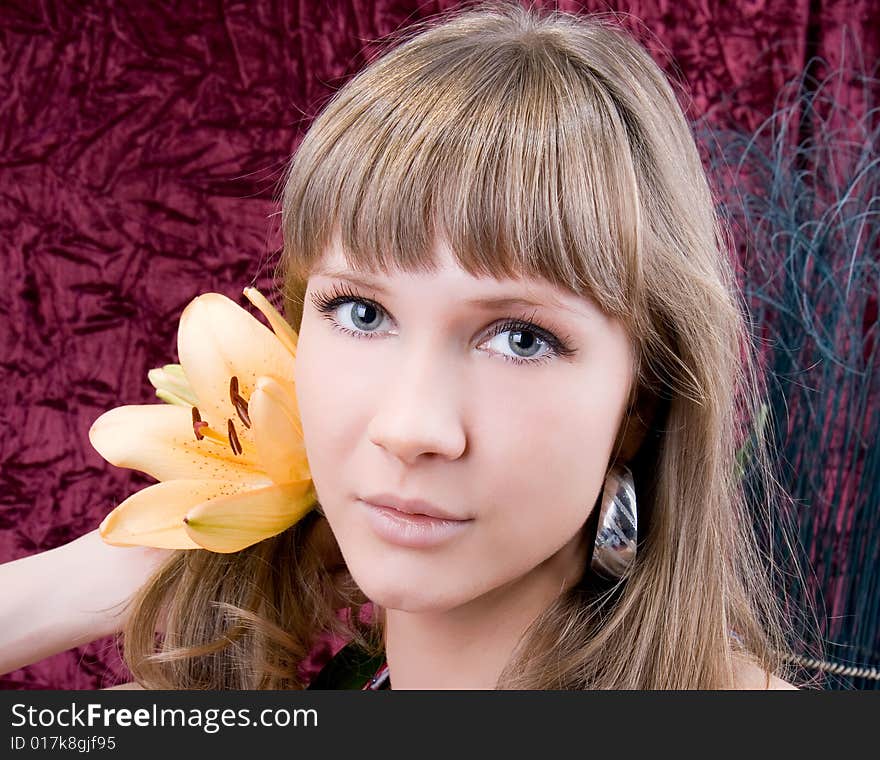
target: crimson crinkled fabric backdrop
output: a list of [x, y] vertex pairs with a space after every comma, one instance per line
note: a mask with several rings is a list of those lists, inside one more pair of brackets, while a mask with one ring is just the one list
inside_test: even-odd
[[[183, 307], [200, 292], [219, 291], [245, 305], [240, 288], [251, 281], [268, 293], [279, 248], [277, 189], [283, 169], [309, 122], [333, 91], [372, 57], [372, 40], [457, 3], [344, 2], [154, 3], [85, 2], [77, 4], [12, 0], [0, 5], [0, 251], [4, 298], [0, 304], [0, 372], [2, 376], [2, 481], [0, 485], [0, 563], [55, 547], [91, 530], [126, 495], [154, 482], [145, 476], [110, 466], [90, 447], [86, 431], [99, 414], [117, 405], [155, 402], [146, 371], [176, 359], [176, 325]], [[712, 129], [750, 134], [774, 111], [781, 87], [815, 55], [836, 67], [844, 50], [858, 50], [870, 73], [880, 51], [880, 2], [872, 0], [833, 3], [768, 0], [748, 3], [557, 3], [565, 12], [614, 10], [684, 87], [688, 117]], [[852, 549], [859, 525], [877, 522], [877, 502], [864, 504], [853, 497], [849, 512], [818, 502], [802, 537], [814, 561], [829, 569], [820, 578], [828, 625], [824, 635], [844, 645], [853, 662], [880, 663], [876, 545], [862, 556], [861, 571], [833, 566], [827, 558]], [[130, 680], [111, 639], [103, 639], [0, 677], [2, 688], [90, 689]], [[828, 437], [826, 454], [877, 472], [876, 455], [868, 468], [864, 444], [842, 435]], [[846, 79], [836, 93], [837, 102], [857, 116], [870, 108], [863, 88]], [[868, 332], [877, 321], [876, 298], [852, 318]], [[875, 421], [878, 401], [875, 382], [865, 414]]]

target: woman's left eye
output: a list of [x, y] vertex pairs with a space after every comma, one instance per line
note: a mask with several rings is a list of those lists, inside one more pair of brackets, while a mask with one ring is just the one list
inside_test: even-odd
[[[496, 341], [497, 349], [508, 348], [515, 352], [513, 356], [499, 351], [500, 355], [504, 358], [515, 363], [540, 363], [560, 354], [555, 346], [559, 343], [552, 336], [539, 328], [521, 320], [508, 320], [492, 328], [492, 335], [488, 343], [492, 342], [506, 334], [506, 339]], [[542, 347], [547, 350], [543, 353], [539, 353]]]
[[[496, 341], [496, 349], [508, 348], [513, 351], [512, 355], [499, 350], [492, 350], [502, 358], [515, 364], [538, 364], [556, 357], [570, 356], [575, 352], [548, 330], [523, 319], [507, 319], [491, 328], [491, 334], [480, 345], [493, 341], [507, 333], [505, 340]], [[381, 324], [383, 316], [387, 316], [385, 310], [375, 301], [359, 296], [345, 287], [336, 286], [331, 293], [312, 293], [312, 303], [331, 323], [335, 329], [357, 338], [371, 338], [377, 330], [370, 325]], [[341, 324], [336, 313], [342, 314], [352, 326]]]

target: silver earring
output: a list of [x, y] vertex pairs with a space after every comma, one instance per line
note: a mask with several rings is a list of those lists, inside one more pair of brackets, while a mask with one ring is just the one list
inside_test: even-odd
[[606, 476], [603, 487], [598, 524], [591, 563], [591, 569], [596, 573], [610, 580], [618, 580], [630, 569], [635, 559], [637, 536], [637, 508], [634, 481], [631, 471], [625, 465], [614, 465]]

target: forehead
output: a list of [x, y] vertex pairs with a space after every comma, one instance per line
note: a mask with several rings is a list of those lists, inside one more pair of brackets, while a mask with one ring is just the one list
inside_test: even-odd
[[337, 238], [328, 246], [312, 268], [311, 276], [344, 279], [370, 287], [382, 293], [403, 295], [408, 289], [425, 295], [434, 294], [444, 299], [476, 306], [526, 306], [555, 309], [575, 315], [595, 319], [603, 316], [598, 306], [591, 299], [564, 290], [541, 278], [532, 276], [499, 278], [493, 276], [475, 277], [462, 268], [450, 247], [442, 238], [437, 238], [433, 250], [434, 270], [422, 272], [396, 269], [386, 273], [357, 267], [347, 257]]

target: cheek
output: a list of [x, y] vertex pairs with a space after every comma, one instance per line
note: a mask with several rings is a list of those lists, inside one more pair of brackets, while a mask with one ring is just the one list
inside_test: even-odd
[[522, 494], [515, 501], [531, 499], [540, 504], [555, 501], [565, 504], [596, 491], [607, 470], [625, 399], [625, 389], [601, 386], [597, 379], [582, 374], [568, 382], [549, 385], [537, 393], [493, 393], [483, 399], [480, 429], [474, 440], [482, 442], [482, 456], [497, 463], [496, 469], [500, 474], [496, 487], [506, 494]]
[[567, 458], [564, 462], [545, 451], [533, 461], [530, 476], [524, 470], [517, 478], [500, 483], [493, 494], [491, 509], [487, 511], [484, 526], [488, 529], [485, 535], [493, 544], [488, 553], [498, 556], [508, 556], [519, 564], [532, 565], [541, 562], [568, 542], [583, 526], [595, 506], [604, 476], [604, 470], [578, 458]]
[[[346, 495], [347, 482], [341, 475], [340, 468], [357, 462], [358, 446], [362, 447], [366, 417], [375, 405], [375, 397], [365, 384], [367, 378], [379, 376], [380, 370], [372, 370], [353, 360], [350, 346], [331, 335], [326, 335], [324, 326], [310, 324], [309, 317], [305, 317], [299, 338], [295, 368], [296, 391], [304, 442], [313, 481], [327, 513]], [[352, 366], [359, 366], [361, 373], [352, 373]]]
[[[496, 464], [491, 469], [495, 476], [484, 487], [488, 518], [492, 520], [500, 551], [506, 546], [526, 547], [527, 552], [557, 548], [572, 537], [588, 518], [598, 498], [608, 467], [624, 397], [622, 389], [597, 389], [591, 394], [575, 393], [576, 388], [590, 387], [590, 378], [547, 390], [530, 403], [524, 405], [521, 397], [495, 398], [482, 419], [483, 455]], [[559, 403], [560, 398], [572, 399], [567, 403]]]
[[370, 377], [372, 373], [362, 368], [361, 360], [349, 344], [357, 339], [341, 339], [329, 330], [328, 326], [319, 323], [320, 317], [304, 316], [298, 343], [294, 374], [301, 416], [308, 420], [323, 419], [332, 424], [349, 418], [354, 400], [361, 392], [365, 379]]
[[304, 441], [313, 478], [318, 483], [324, 482], [323, 474], [337, 454], [339, 434], [335, 429], [335, 424], [340, 418], [340, 407], [347, 395], [335, 386], [334, 376], [329, 368], [332, 362], [332, 348], [312, 332], [305, 318], [299, 338], [295, 368], [295, 385]]

